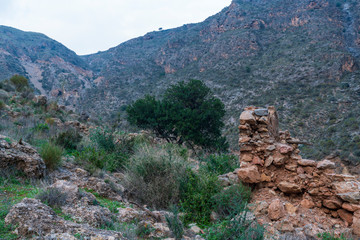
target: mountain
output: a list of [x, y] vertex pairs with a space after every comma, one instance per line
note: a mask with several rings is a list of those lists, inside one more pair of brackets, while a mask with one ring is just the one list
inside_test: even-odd
[[[302, 146], [304, 156], [319, 159], [331, 153], [340, 155], [344, 159], [356, 163], [360, 161], [360, 73], [359, 69], [360, 51], [360, 1], [350, 0], [234, 0], [229, 7], [200, 23], [188, 24], [178, 28], [151, 32], [141, 37], [130, 40], [106, 51], [80, 57], [72, 55], [63, 49], [53, 52], [46, 48], [54, 56], [61, 58], [67, 67], [62, 75], [74, 77], [60, 81], [67, 86], [69, 90], [76, 89], [80, 94], [76, 102], [79, 109], [100, 118], [113, 117], [124, 110], [126, 105], [146, 94], [160, 94], [170, 85], [182, 80], [195, 79], [203, 80], [226, 105], [227, 113], [226, 119], [227, 127], [225, 133], [229, 137], [232, 146], [236, 146], [237, 120], [242, 108], [248, 105], [264, 106], [275, 105], [283, 121], [282, 129], [290, 129], [293, 136], [313, 143], [313, 146]], [[60, 89], [56, 71], [53, 75], [47, 75], [43, 80], [53, 87], [45, 89], [45, 91]], [[47, 67], [64, 69], [63, 65], [57, 63], [50, 57], [45, 61], [50, 63], [39, 65], [41, 70], [48, 72]], [[21, 70], [21, 65], [13, 64], [12, 73]], [[70, 66], [82, 71], [68, 73]], [[21, 57], [14, 55], [17, 62]], [[30, 61], [38, 64], [36, 58]]]
[[88, 67], [87, 63], [73, 52], [61, 44], [40, 33], [28, 32], [21, 31], [10, 27], [0, 26], [0, 79], [6, 79], [15, 74], [19, 74], [27, 76], [31, 81], [34, 86], [40, 93], [56, 97], [70, 105], [76, 103], [80, 93], [91, 86], [92, 72]]

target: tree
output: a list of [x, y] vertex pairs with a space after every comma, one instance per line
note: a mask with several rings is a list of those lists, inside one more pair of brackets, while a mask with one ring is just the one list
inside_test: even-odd
[[29, 80], [23, 76], [19, 75], [15, 75], [10, 78], [10, 82], [14, 85], [17, 91], [20, 92], [24, 90], [29, 88], [30, 87], [29, 82]]
[[180, 82], [167, 89], [163, 96], [162, 100], [156, 100], [154, 96], [145, 96], [145, 98], [138, 100], [127, 108], [128, 117], [128, 122], [141, 128], [152, 130], [158, 136], [181, 144], [185, 142], [192, 146], [195, 144], [206, 148], [219, 149], [223, 149], [227, 147], [225, 138], [221, 136], [221, 130], [224, 125], [222, 119], [225, 113], [224, 106], [220, 99], [214, 97], [211, 91], [202, 81], [196, 80], [190, 80], [188, 83]]

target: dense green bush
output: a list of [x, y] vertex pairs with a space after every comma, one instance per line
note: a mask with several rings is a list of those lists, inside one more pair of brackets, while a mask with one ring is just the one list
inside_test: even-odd
[[56, 144], [57, 144], [63, 147], [68, 150], [75, 150], [82, 139], [82, 136], [74, 129], [69, 129], [65, 131], [58, 134], [55, 140]]
[[139, 147], [131, 158], [125, 169], [124, 185], [132, 195], [142, 203], [155, 208], [166, 208], [173, 204], [175, 204], [179, 201], [180, 193], [180, 187], [181, 183], [186, 176], [186, 164], [184, 159], [178, 155], [177, 155], [175, 150], [169, 146], [166, 147], [168, 148], [143, 145]]
[[181, 82], [168, 88], [163, 96], [163, 100], [156, 100], [154, 96], [148, 96], [138, 100], [127, 108], [128, 117], [128, 121], [132, 124], [144, 129], [152, 130], [158, 136], [166, 139], [170, 142], [176, 142], [180, 144], [187, 142], [190, 146], [197, 145], [214, 150], [223, 150], [228, 147], [226, 141], [221, 135], [221, 130], [224, 125], [222, 119], [225, 113], [224, 105], [218, 98], [214, 97], [210, 89], [202, 82], [198, 80], [190, 80], [188, 83]]
[[112, 152], [115, 151], [115, 139], [114, 135], [112, 131], [108, 129], [105, 129], [97, 128], [90, 134], [90, 138], [97, 148], [102, 149], [108, 152]]
[[40, 150], [40, 154], [45, 163], [47, 168], [51, 170], [53, 170], [58, 167], [61, 163], [61, 158], [63, 153], [63, 149], [59, 146], [51, 142], [49, 142], [42, 145]]
[[214, 208], [214, 203], [213, 196], [220, 192], [221, 187], [219, 183], [216, 175], [204, 172], [196, 173], [188, 169], [186, 178], [183, 178], [181, 189], [180, 203], [181, 211], [185, 212], [184, 220], [185, 224], [195, 222], [202, 226], [210, 224], [210, 219], [211, 213]]
[[19, 75], [14, 75], [14, 76], [10, 78], [10, 82], [15, 86], [16, 90], [20, 92], [30, 87], [29, 84], [29, 80], [23, 76]]
[[228, 154], [212, 154], [206, 157], [199, 159], [207, 164], [203, 165], [203, 167], [207, 171], [215, 174], [220, 175], [234, 171], [235, 169], [239, 167], [238, 164], [238, 160], [236, 156]]

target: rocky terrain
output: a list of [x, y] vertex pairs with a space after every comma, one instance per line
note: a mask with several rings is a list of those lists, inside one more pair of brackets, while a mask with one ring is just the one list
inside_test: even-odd
[[360, 156], [359, 147], [359, 108], [358, 104], [360, 91], [359, 80], [359, 2], [354, 0], [341, 1], [329, 0], [296, 0], [246, 1], [234, 0], [229, 7], [200, 23], [188, 24], [178, 28], [152, 32], [138, 38], [130, 40], [106, 51], [80, 57], [65, 47], [41, 34], [29, 33], [6, 27], [1, 27], [0, 43], [1, 69], [1, 78], [7, 78], [16, 73], [28, 76], [36, 88], [43, 94], [57, 98], [66, 104], [90, 113], [96, 118], [99, 113], [105, 118], [124, 117], [123, 111], [129, 103], [146, 94], [159, 94], [171, 84], [181, 80], [196, 79], [203, 80], [225, 102], [227, 109], [227, 136], [236, 147], [236, 116], [240, 114], [239, 110], [248, 105], [276, 105], [283, 120], [281, 126], [289, 130], [295, 136], [313, 143], [313, 146], [300, 146], [305, 156], [319, 159], [332, 154], [357, 165]]

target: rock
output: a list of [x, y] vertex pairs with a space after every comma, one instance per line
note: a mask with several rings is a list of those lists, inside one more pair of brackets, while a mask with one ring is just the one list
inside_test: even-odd
[[359, 192], [360, 190], [360, 183], [355, 181], [348, 181], [344, 182], [334, 182], [332, 183], [332, 187], [335, 191], [337, 193], [342, 193], [355, 192]]
[[288, 171], [296, 172], [297, 168], [297, 164], [292, 164], [294, 163], [285, 165], [285, 169], [290, 170]]
[[272, 220], [278, 220], [283, 217], [285, 216], [285, 209], [282, 202], [278, 199], [272, 201], [268, 208], [268, 217]]
[[261, 182], [271, 182], [271, 177], [266, 175], [267, 174], [263, 173], [261, 175]]
[[252, 160], [252, 164], [256, 165], [260, 165], [263, 166], [264, 164], [264, 160], [260, 159], [258, 156], [254, 156], [254, 158]]
[[253, 212], [255, 216], [257, 216], [266, 214], [268, 209], [269, 205], [267, 202], [263, 201], [258, 201], [253, 204], [252, 204], [251, 208], [249, 205], [249, 207]]
[[342, 204], [342, 201], [339, 199], [335, 197], [329, 199], [323, 200], [322, 205], [325, 207], [329, 209], [331, 209], [335, 210], [341, 208]]
[[267, 109], [255, 109], [254, 112], [255, 115], [260, 116], [267, 116], [269, 114]]
[[358, 236], [360, 236], [360, 210], [357, 210], [354, 214], [353, 219], [353, 223], [352, 227], [353, 229], [353, 233]]
[[261, 181], [261, 177], [256, 166], [251, 166], [249, 167], [237, 169], [237, 174], [239, 178], [242, 182], [249, 183], [258, 183]]
[[337, 212], [340, 218], [346, 222], [350, 225], [353, 223], [353, 214], [343, 209], [339, 209], [338, 211], [337, 209]]
[[315, 167], [317, 166], [317, 162], [313, 160], [303, 159], [297, 161], [298, 165], [305, 167], [309, 166], [311, 167]]
[[239, 139], [239, 143], [243, 143], [248, 142], [252, 139], [249, 137], [243, 137]]
[[279, 154], [275, 154], [273, 157], [274, 161], [273, 159], [273, 164], [276, 166], [281, 166], [285, 163], [286, 159], [287, 158], [283, 155]]
[[128, 208], [118, 208], [118, 221], [121, 222], [128, 222], [128, 223], [133, 221], [137, 219], [143, 218], [146, 214], [146, 213], [142, 211], [138, 211], [132, 208], [126, 207]]
[[313, 201], [307, 199], [303, 199], [300, 203], [303, 208], [310, 209], [314, 207], [315, 205]]
[[288, 220], [284, 219], [286, 220], [279, 221], [275, 224], [275, 228], [280, 231], [283, 232], [292, 232], [294, 231], [294, 227], [292, 223]]
[[264, 166], [267, 167], [269, 167], [273, 162], [274, 158], [272, 156], [268, 156], [270, 157], [266, 158]]
[[360, 202], [360, 192], [350, 192], [346, 193], [341, 193], [336, 195], [342, 199], [342, 200], [355, 204], [359, 204]]
[[276, 147], [278, 151], [282, 154], [286, 154], [293, 151], [294, 150], [292, 146], [285, 144], [278, 143], [277, 145], [276, 143]]
[[342, 208], [348, 211], [353, 212], [360, 210], [360, 205], [356, 204], [348, 203], [349, 202], [345, 202], [342, 204]]
[[198, 234], [202, 233], [201, 227], [200, 229], [196, 224], [190, 224], [189, 227], [190, 227], [190, 231], [191, 231], [196, 234]]
[[265, 149], [268, 151], [274, 151], [276, 149], [275, 145], [270, 145]]
[[18, 142], [5, 136], [0, 135], [0, 168], [6, 169], [7, 168], [13, 166], [22, 171], [29, 177], [33, 177], [38, 178], [44, 176], [45, 171], [46, 167], [44, 162], [38, 153], [34, 148], [24, 141]]
[[253, 114], [253, 111], [249, 110], [245, 111], [243, 111], [240, 116], [240, 124], [245, 125], [243, 124], [249, 123], [247, 124], [254, 125], [256, 122], [256, 120]]
[[67, 221], [60, 217], [48, 206], [35, 199], [26, 198], [12, 207], [5, 219], [5, 223], [17, 226], [15, 231], [17, 232], [20, 237], [27, 237], [42, 236], [52, 234], [72, 234], [70, 235], [79, 234], [85, 238], [98, 239], [124, 239], [121, 233], [106, 230], [102, 230], [90, 227], [86, 224], [80, 224]]
[[285, 208], [288, 214], [291, 215], [295, 215], [297, 211], [298, 208], [296, 207], [292, 204], [288, 202], [286, 203], [285, 204]]
[[241, 153], [240, 156], [240, 161], [243, 162], [251, 162], [253, 158], [253, 155], [250, 153]]
[[278, 187], [282, 192], [287, 193], [301, 193], [302, 191], [299, 185], [297, 185], [297, 184], [284, 181], [283, 181], [278, 184]]
[[328, 160], [324, 160], [317, 163], [317, 169], [323, 170], [328, 169], [335, 169], [336, 167], [335, 168], [335, 163], [332, 162]]

